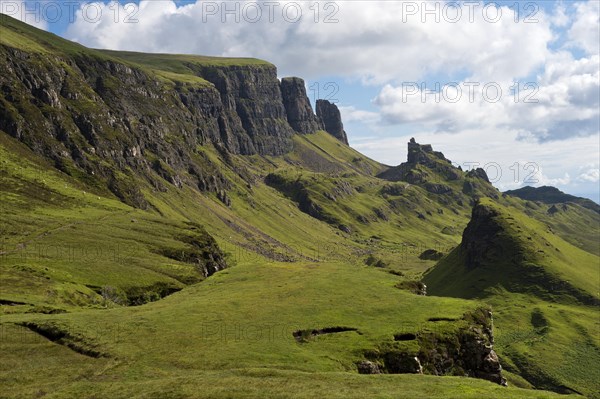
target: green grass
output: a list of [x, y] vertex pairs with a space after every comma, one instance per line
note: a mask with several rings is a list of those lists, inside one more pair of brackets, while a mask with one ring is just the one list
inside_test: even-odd
[[253, 58], [216, 57], [196, 55], [170, 54], [143, 53], [123, 51], [99, 50], [101, 52], [110, 56], [159, 70], [183, 74], [188, 74], [193, 71], [190, 67], [191, 65], [208, 66], [267, 66], [274, 67], [273, 65], [265, 61]]
[[598, 257], [573, 246], [555, 234], [545, 225], [512, 208], [506, 208], [487, 199], [481, 201], [481, 206], [497, 211], [492, 221], [501, 229], [496, 233], [493, 246], [487, 249], [488, 261], [484, 267], [467, 269], [465, 265], [465, 251], [458, 248], [440, 262], [424, 278], [429, 294], [483, 299], [495, 308], [495, 323], [497, 334], [497, 350], [509, 372], [521, 375], [536, 387], [564, 392], [580, 392], [591, 397], [598, 397], [600, 374], [594, 365], [600, 363], [600, 338], [598, 334], [598, 306], [585, 306], [591, 298], [598, 298], [600, 282]]
[[[415, 170], [432, 182], [449, 186], [450, 194], [431, 194], [425, 185], [388, 181], [374, 177], [387, 169], [323, 132], [293, 137], [293, 150], [281, 157], [223, 155], [210, 145], [189, 149], [194, 162], [207, 174], [222, 174], [229, 183], [227, 207], [212, 193], [201, 193], [186, 185], [179, 189], [150, 171], [151, 177], [168, 190], [157, 190], [146, 178], [127, 169], [116, 173], [120, 194], [130, 200], [135, 187], [149, 204], [146, 211], [127, 206], [108, 190], [106, 181], [86, 173], [61, 157], [62, 171], [7, 134], [0, 131], [0, 380], [2, 397], [173, 397], [415, 398], [554, 398], [557, 394], [511, 387], [573, 388], [594, 397], [598, 357], [597, 308], [582, 306], [544, 286], [546, 297], [534, 296], [525, 288], [511, 291], [521, 270], [507, 277], [507, 270], [496, 270], [484, 286], [455, 264], [461, 256], [453, 251], [470, 217], [472, 197], [461, 192], [466, 181], [477, 183], [476, 195], [498, 195], [494, 188], [463, 174], [448, 182], [441, 160], [433, 169], [420, 165]], [[3, 16], [0, 28], [0, 44], [30, 53], [34, 62], [45, 68], [63, 68], [67, 73], [65, 85], [85, 87], [78, 100], [64, 100], [74, 111], [90, 116], [103, 108], [93, 90], [64, 60], [76, 59], [93, 68], [95, 59], [127, 64], [157, 81], [156, 90], [211, 87], [198, 73], [205, 68], [275, 68], [266, 61], [182, 55], [146, 54], [90, 50]], [[428, 332], [451, 336], [467, 325], [462, 315], [487, 305], [494, 307], [498, 348], [511, 388], [469, 378], [398, 375], [365, 376], [357, 374], [356, 362], [393, 346], [415, 352], [423, 342], [394, 342], [394, 334]], [[544, 264], [546, 274], [591, 295], [597, 295], [596, 276], [593, 233], [598, 217], [576, 205], [550, 217], [546, 207], [500, 196], [490, 205], [502, 210], [507, 245], [517, 244], [527, 253], [545, 250], [525, 260]], [[204, 239], [203, 228], [214, 238], [226, 256], [229, 268], [205, 279], [191, 259], [200, 252], [189, 243]], [[453, 274], [430, 282], [430, 292], [456, 297], [418, 296], [410, 291], [435, 261], [418, 259], [427, 248], [451, 254], [443, 260]], [[32, 105], [25, 93], [12, 102], [3, 101], [7, 111], [35, 123], [51, 117], [67, 119], [66, 110]], [[166, 101], [134, 96], [129, 98], [144, 117], [159, 117]], [[294, 331], [341, 327], [356, 329], [296, 341]], [[317, 205], [329, 223], [320, 221], [299, 209], [299, 191]], [[93, 121], [107, 139], [126, 143], [128, 139], [99, 118]], [[190, 125], [172, 125], [163, 140], [182, 146], [187, 145], [177, 132]], [[144, 155], [169, 175], [190, 173], [174, 169], [147, 150]], [[120, 81], [104, 76], [102, 82], [110, 97], [120, 98]], [[89, 146], [76, 127], [67, 125], [78, 148]], [[40, 133], [32, 138], [55, 149], [51, 136]], [[110, 169], [111, 164], [93, 153], [89, 159]], [[50, 341], [22, 326], [26, 324], [57, 341]], [[264, 184], [268, 175], [276, 176], [282, 184]], [[340, 223], [350, 228], [350, 233], [341, 230]], [[427, 278], [441, 271], [439, 265]]]
[[[202, 394], [209, 398], [213, 395], [253, 397], [261, 393], [273, 397], [307, 397], [329, 389], [332, 395], [375, 395], [379, 397], [411, 397], [415, 392], [430, 393], [435, 397], [475, 397], [485, 392], [521, 397], [550, 397], [550, 394], [502, 388], [486, 382], [466, 379], [401, 376], [363, 377], [353, 371], [353, 362], [362, 357], [360, 353], [408, 326], [426, 325], [429, 317], [456, 318], [474, 305], [467, 301], [419, 297], [393, 288], [396, 277], [364, 267], [350, 268], [346, 265], [325, 263], [317, 265], [282, 264], [238, 266], [161, 301], [140, 307], [47, 316], [30, 316], [16, 315], [3, 317], [4, 347], [15, 345], [17, 350], [4, 352], [5, 392], [33, 392], [40, 389], [51, 393], [51, 397], [67, 397], [94, 393], [117, 397], [154, 395], [194, 397], [193, 386], [199, 380], [213, 381], [219, 377], [227, 381]], [[23, 320], [33, 320], [39, 323], [52, 323], [76, 336], [83, 336], [109, 357], [84, 361], [79, 354], [71, 365], [72, 351], [36, 340], [37, 336], [10, 326]], [[36, 370], [35, 358], [46, 368], [56, 367], [53, 379], [15, 380], [8, 378], [11, 373], [21, 375], [7, 365], [18, 364], [16, 371], [24, 368], [14, 357], [28, 349], [36, 355], [27, 359], [31, 371]], [[305, 344], [297, 343], [291, 333], [300, 328], [318, 328], [333, 325], [348, 325], [359, 329], [361, 335], [352, 332], [320, 337]], [[297, 394], [283, 391], [284, 381], [297, 387]], [[52, 351], [55, 366], [42, 360]], [[331, 384], [340, 385], [340, 393], [331, 392]], [[271, 376], [275, 378], [259, 383], [259, 376]], [[323, 382], [315, 386], [315, 378]], [[73, 381], [74, 374], [82, 376]]]

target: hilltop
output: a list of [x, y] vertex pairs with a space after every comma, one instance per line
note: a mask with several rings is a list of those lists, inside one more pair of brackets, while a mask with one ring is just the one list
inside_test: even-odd
[[[591, 200], [567, 194], [554, 187], [544, 186], [536, 188], [528, 186], [519, 189], [506, 191], [506, 194], [530, 201], [538, 201], [547, 204], [562, 204], [575, 203], [597, 212], [600, 212], [600, 205]], [[555, 207], [556, 211], [551, 212], [558, 212], [558, 208]]]

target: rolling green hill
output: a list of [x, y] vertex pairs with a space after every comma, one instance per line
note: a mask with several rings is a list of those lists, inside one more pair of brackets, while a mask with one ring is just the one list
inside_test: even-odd
[[[500, 194], [480, 170], [463, 172], [428, 145], [410, 142], [408, 161], [393, 169], [365, 157], [325, 130], [325, 125], [313, 114], [302, 85], [284, 94], [274, 66], [261, 60], [115, 52], [87, 49], [2, 15], [0, 27], [0, 101], [0, 381], [2, 397], [221, 398], [365, 398], [552, 398], [564, 396], [531, 387], [595, 397], [599, 340], [596, 333], [598, 252], [594, 247], [600, 215], [575, 203], [550, 216], [547, 206]], [[465, 269], [463, 230], [482, 205], [497, 212], [499, 236], [491, 235], [476, 270]], [[502, 258], [507, 248], [516, 264]]]
[[538, 388], [551, 389], [562, 393], [577, 392], [597, 397], [599, 375], [595, 366], [600, 360], [600, 340], [597, 333], [600, 286], [600, 263], [598, 257], [573, 246], [562, 239], [547, 226], [512, 208], [501, 206], [488, 199], [482, 199], [474, 209], [472, 218], [464, 232], [462, 243], [425, 275], [424, 281], [431, 295], [483, 299], [495, 309], [495, 323], [498, 333], [496, 346], [506, 370], [518, 373]]

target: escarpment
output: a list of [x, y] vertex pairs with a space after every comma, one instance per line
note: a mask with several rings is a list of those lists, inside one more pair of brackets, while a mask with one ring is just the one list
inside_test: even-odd
[[33, 50], [0, 45], [0, 67], [7, 72], [0, 76], [0, 129], [19, 140], [38, 154], [50, 160], [62, 171], [73, 176], [83, 176], [97, 186], [108, 190], [125, 202], [138, 208], [148, 208], [142, 186], [149, 184], [154, 190], [165, 191], [172, 185], [179, 188], [185, 185], [207, 192], [221, 193], [231, 187], [216, 163], [201, 150], [201, 146], [214, 146], [220, 154], [250, 155], [283, 155], [292, 150], [293, 135], [316, 132], [321, 127], [307, 97], [302, 78], [288, 78], [278, 81], [276, 67], [266, 62], [250, 62], [241, 58], [224, 65], [199, 62], [184, 62], [186, 74], [157, 69], [118, 57], [118, 53], [89, 50], [82, 47], [80, 52], [57, 52], [50, 56]]

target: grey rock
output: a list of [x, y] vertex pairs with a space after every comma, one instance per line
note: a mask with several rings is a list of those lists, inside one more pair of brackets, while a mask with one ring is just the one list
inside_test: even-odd
[[281, 80], [281, 91], [283, 103], [287, 114], [287, 121], [294, 130], [299, 133], [304, 134], [316, 132], [320, 127], [316, 116], [313, 112], [310, 102], [307, 96], [305, 87], [304, 80], [296, 77], [286, 77]]
[[319, 99], [316, 103], [316, 109], [317, 117], [321, 122], [324, 129], [343, 143], [348, 145], [347, 133], [344, 130], [340, 112], [337, 106], [327, 100]]
[[379, 365], [370, 361], [365, 360], [357, 363], [357, 368], [359, 373], [362, 374], [381, 374], [381, 370]]

